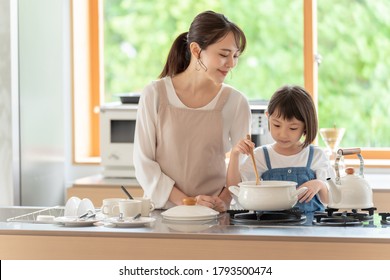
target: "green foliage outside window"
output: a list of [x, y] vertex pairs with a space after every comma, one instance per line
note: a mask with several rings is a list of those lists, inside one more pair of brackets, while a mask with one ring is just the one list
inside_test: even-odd
[[[225, 81], [240, 90], [250, 99], [268, 99], [277, 88], [285, 84], [294, 84], [303, 85], [303, 0], [297, 0], [170, 0], [104, 0], [104, 50], [105, 96], [106, 102], [117, 101], [119, 93], [138, 92], [152, 80], [156, 79], [162, 69], [173, 40], [181, 33], [187, 31], [192, 20], [200, 11], [211, 10], [223, 13], [242, 28], [246, 34], [248, 41], [247, 48], [240, 58], [237, 66]], [[390, 17], [390, 1], [384, 0], [372, 1], [346, 0], [340, 1], [332, 0], [320, 1], [318, 1], [318, 48], [323, 60], [319, 68], [319, 113], [320, 127], [346, 127], [346, 133], [341, 145], [345, 147], [390, 147], [389, 103], [390, 105]]]
[[345, 146], [370, 147], [390, 147], [390, 57], [390, 1], [385, 0], [371, 1], [346, 0], [342, 1], [331, 0], [327, 1], [318, 1], [318, 45], [319, 51], [324, 58], [319, 68], [319, 107], [320, 125], [324, 127], [331, 127], [335, 124], [340, 127], [346, 127], [346, 133], [342, 143]]

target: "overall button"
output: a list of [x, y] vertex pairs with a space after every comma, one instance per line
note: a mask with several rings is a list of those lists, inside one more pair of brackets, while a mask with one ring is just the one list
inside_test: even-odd
[[290, 169], [288, 169], [288, 173], [292, 173], [292, 170]]

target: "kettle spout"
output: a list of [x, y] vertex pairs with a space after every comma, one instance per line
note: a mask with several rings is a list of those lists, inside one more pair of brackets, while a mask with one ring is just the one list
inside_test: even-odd
[[341, 193], [340, 186], [337, 186], [331, 178], [329, 178], [328, 177], [327, 182], [329, 186], [329, 204], [335, 204], [340, 203], [341, 199]]

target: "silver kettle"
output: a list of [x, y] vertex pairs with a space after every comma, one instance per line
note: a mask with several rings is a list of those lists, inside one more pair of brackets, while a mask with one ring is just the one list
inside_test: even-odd
[[[329, 179], [328, 181], [329, 189], [329, 201], [328, 208], [361, 209], [369, 208], [373, 207], [373, 194], [372, 189], [368, 183], [364, 178], [364, 163], [360, 148], [352, 148], [348, 149], [338, 149], [335, 165], [336, 177], [335, 182]], [[345, 168], [346, 175], [341, 177], [340, 178], [339, 163], [341, 158], [345, 155], [350, 155], [356, 153], [360, 161], [359, 175], [354, 175], [354, 168]]]

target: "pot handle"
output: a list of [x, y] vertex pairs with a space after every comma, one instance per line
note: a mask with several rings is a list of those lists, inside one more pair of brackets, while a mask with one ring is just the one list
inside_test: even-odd
[[239, 196], [239, 190], [240, 190], [238, 186], [230, 186], [229, 189], [230, 192], [237, 197]]
[[308, 188], [307, 187], [303, 187], [297, 190], [296, 191], [296, 196], [298, 196], [303, 193], [307, 191]]

